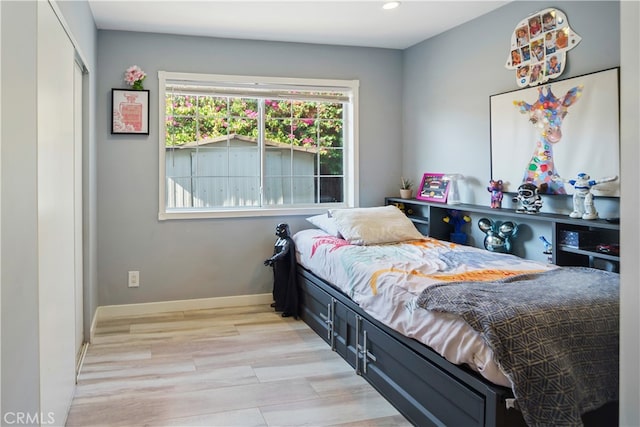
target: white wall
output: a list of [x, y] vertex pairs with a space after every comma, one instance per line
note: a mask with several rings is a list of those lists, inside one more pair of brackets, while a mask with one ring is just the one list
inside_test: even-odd
[[640, 426], [640, 317], [638, 307], [640, 307], [640, 287], [638, 281], [640, 270], [639, 256], [640, 228], [638, 224], [638, 214], [640, 210], [640, 175], [639, 171], [640, 159], [639, 137], [640, 133], [640, 90], [638, 72], [640, 65], [638, 50], [640, 43], [640, 3], [633, 1], [623, 1], [620, 8], [621, 16], [621, 103], [622, 112], [621, 121], [621, 165], [623, 178], [622, 182], [621, 219], [621, 256], [622, 262], [621, 277], [622, 281], [621, 294], [620, 394], [620, 426]]
[[[38, 88], [47, 83], [57, 84], [41, 67], [41, 80], [38, 86], [38, 61], [45, 57], [38, 58], [38, 9], [50, 7], [47, 2], [23, 1], [19, 2], [1, 2], [0, 46], [2, 62], [0, 105], [2, 115], [0, 168], [1, 246], [1, 326], [1, 389], [2, 425], [16, 421], [11, 414], [4, 418], [8, 412], [29, 414], [33, 417], [45, 410], [43, 421], [51, 421], [46, 412], [52, 409], [57, 425], [64, 423], [74, 379], [74, 365], [73, 336], [64, 337], [73, 325], [60, 324], [73, 320], [73, 311], [55, 305], [56, 293], [55, 286], [56, 278], [43, 273], [45, 280], [40, 280], [40, 270], [50, 258], [40, 256], [43, 250], [52, 251], [44, 246], [47, 236], [38, 236], [39, 220], [47, 222], [49, 218], [39, 217], [45, 204], [38, 191], [38, 160], [45, 161], [50, 153], [43, 151], [38, 155]], [[86, 2], [71, 2], [66, 9], [85, 16], [77, 21], [92, 26], [95, 40], [95, 26]], [[56, 107], [40, 111], [40, 116], [55, 117]], [[58, 207], [53, 203], [51, 213], [56, 216]], [[73, 72], [73, 52], [68, 71]], [[90, 46], [90, 37], [84, 37], [82, 41]], [[40, 310], [44, 305], [53, 310]], [[55, 310], [64, 310], [60, 316]], [[60, 355], [66, 351], [70, 357]]]
[[[2, 128], [1, 124], [2, 112], [2, 106], [0, 101], [0, 188], [2, 187]], [[2, 297], [1, 299], [2, 291], [2, 250], [0, 244], [0, 332], [2, 329], [2, 318], [1, 314], [2, 310]], [[2, 386], [1, 388], [2, 380], [2, 341], [0, 338], [0, 414], [3, 414], [2, 407]], [[0, 243], [2, 240], [2, 200], [0, 196]], [[2, 99], [2, 58], [0, 55], [0, 100]], [[0, 5], [0, 47], [2, 43], [2, 32], [1, 28], [2, 24], [2, 8]]]
[[[3, 58], [2, 81], [2, 175], [0, 196], [2, 200], [2, 307], [1, 311], [2, 369], [2, 411], [20, 411], [34, 413], [39, 411], [39, 365], [38, 320], [37, 205], [36, 106], [36, 23], [36, 2], [0, 2], [2, 9], [2, 37], [1, 54]], [[12, 185], [16, 180], [20, 176], [20, 186]], [[20, 43], [15, 43], [16, 35], [20, 35]]]

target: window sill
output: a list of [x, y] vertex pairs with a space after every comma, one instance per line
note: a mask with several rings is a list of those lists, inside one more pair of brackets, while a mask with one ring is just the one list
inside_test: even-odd
[[250, 208], [238, 209], [234, 208], [214, 210], [183, 209], [176, 209], [159, 212], [158, 217], [159, 221], [170, 220], [203, 219], [232, 218], [264, 217], [279, 216], [291, 216], [314, 215], [324, 213], [329, 209], [336, 208], [347, 208], [346, 204], [337, 203], [333, 204], [323, 204], [322, 206], [296, 207], [266, 208]]

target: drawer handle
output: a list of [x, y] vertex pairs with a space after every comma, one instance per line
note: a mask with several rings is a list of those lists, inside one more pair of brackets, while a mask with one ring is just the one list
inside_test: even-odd
[[355, 357], [356, 355], [355, 364], [355, 371], [357, 375], [361, 375], [360, 365], [359, 360], [360, 362], [361, 352], [361, 346], [359, 342], [360, 332], [361, 317], [358, 315], [356, 315], [355, 347]]
[[328, 306], [328, 315], [331, 320], [329, 324], [329, 334], [330, 346], [331, 350], [336, 351], [335, 344], [335, 305], [337, 300], [334, 298], [332, 298], [331, 302]]
[[369, 361], [369, 359], [373, 362], [377, 362], [377, 358], [368, 350], [367, 346], [368, 342], [367, 331], [365, 330], [363, 334], [364, 335], [363, 340], [363, 371], [366, 375]]
[[327, 305], [327, 315], [322, 314], [324, 313], [319, 313], [319, 315], [327, 326], [327, 340], [330, 342], [332, 350], [334, 349], [333, 332], [333, 317], [332, 302]]

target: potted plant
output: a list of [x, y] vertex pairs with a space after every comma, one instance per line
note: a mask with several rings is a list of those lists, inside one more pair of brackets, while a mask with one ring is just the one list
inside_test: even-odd
[[401, 178], [400, 197], [404, 199], [408, 199], [412, 198], [412, 191], [413, 183], [410, 179], [406, 179], [403, 177]]

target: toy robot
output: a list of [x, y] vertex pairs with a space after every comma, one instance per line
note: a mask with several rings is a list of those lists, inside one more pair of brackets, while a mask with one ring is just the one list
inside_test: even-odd
[[520, 185], [517, 190], [517, 195], [513, 197], [512, 202], [519, 202], [521, 206], [516, 209], [516, 212], [521, 213], [534, 214], [538, 213], [542, 206], [542, 199], [538, 192], [537, 186], [531, 183], [527, 182]]
[[573, 195], [573, 211], [568, 215], [572, 218], [581, 218], [587, 220], [598, 219], [598, 214], [595, 208], [591, 188], [599, 184], [614, 181], [618, 178], [617, 176], [605, 178], [597, 180], [591, 180], [589, 175], [585, 173], [579, 173], [576, 179], [565, 180], [574, 187], [575, 191]]
[[486, 235], [484, 241], [484, 248], [492, 252], [511, 253], [511, 238], [514, 237], [517, 231], [517, 225], [511, 221], [507, 221], [502, 223], [493, 221], [486, 218], [481, 218], [478, 222], [478, 226]]
[[296, 269], [295, 246], [293, 240], [290, 235], [290, 230], [288, 224], [282, 223], [277, 225], [275, 234], [278, 238], [275, 243], [273, 255], [264, 261], [264, 266], [273, 266], [274, 278], [274, 283], [272, 292], [274, 301], [272, 305], [276, 312], [282, 312], [282, 317], [287, 317], [292, 316], [297, 319], [298, 315], [298, 298], [296, 278]]
[[486, 188], [491, 194], [491, 208], [497, 209], [501, 208], [502, 204], [503, 194], [503, 180], [490, 180], [490, 185]]

